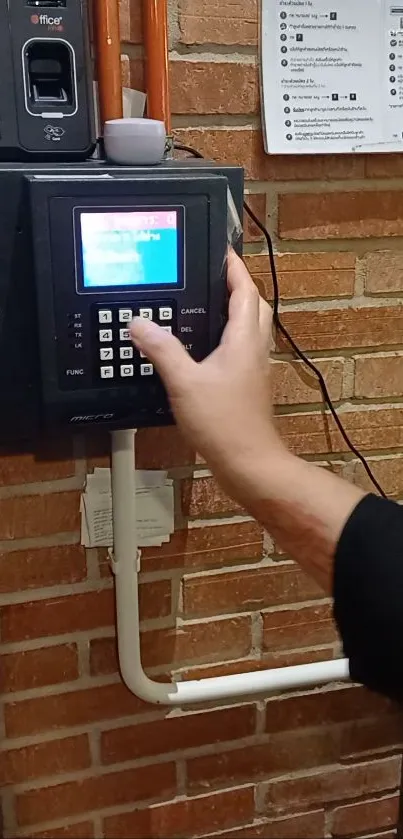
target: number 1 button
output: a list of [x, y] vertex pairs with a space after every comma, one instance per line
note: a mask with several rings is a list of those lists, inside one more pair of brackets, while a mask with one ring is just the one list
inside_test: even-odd
[[98, 316], [99, 318], [99, 323], [102, 324], [111, 323], [112, 321], [112, 311], [108, 310], [99, 310]]

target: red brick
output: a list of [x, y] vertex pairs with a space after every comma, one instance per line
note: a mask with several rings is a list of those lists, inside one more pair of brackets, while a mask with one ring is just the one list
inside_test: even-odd
[[7, 606], [3, 608], [1, 616], [1, 631], [3, 641], [15, 642], [35, 638], [86, 630], [114, 625], [114, 593], [112, 589], [105, 589], [81, 594], [74, 594], [49, 600], [43, 600]]
[[279, 651], [275, 650], [268, 654], [264, 654], [262, 662], [265, 668], [286, 667], [297, 665], [326, 661], [343, 657], [335, 653], [334, 646], [319, 646], [315, 645], [315, 649], [310, 649]]
[[161, 548], [145, 548], [142, 552], [142, 570], [166, 570], [174, 568], [198, 569], [219, 567], [232, 564], [238, 561], [247, 562], [254, 562], [262, 558], [263, 548], [263, 535], [262, 528], [255, 522], [246, 522], [176, 531], [171, 538], [170, 542], [162, 545]]
[[391, 796], [381, 799], [354, 804], [339, 808], [334, 811], [333, 818], [332, 835], [335, 837], [345, 837], [357, 832], [373, 831], [375, 829], [383, 829], [396, 826], [398, 811], [398, 796]]
[[65, 682], [77, 679], [79, 675], [77, 649], [75, 643], [32, 650], [23, 650], [17, 653], [3, 654], [1, 658], [1, 685], [4, 693], [19, 691]]
[[295, 609], [286, 609], [263, 613], [263, 650], [273, 652], [279, 649], [291, 649], [297, 647], [307, 647], [329, 643], [337, 641], [337, 633], [332, 618], [332, 607], [327, 604], [312, 606]]
[[355, 379], [354, 392], [356, 397], [372, 399], [388, 397], [396, 397], [401, 398], [403, 395], [403, 356], [396, 353], [383, 353], [378, 355], [364, 355], [355, 357]]
[[31, 839], [93, 839], [94, 835], [94, 826], [92, 822], [86, 821], [59, 828], [48, 830], [38, 833], [30, 833]]
[[[273, 401], [275, 405], [284, 405], [316, 403], [322, 403], [322, 396], [318, 379], [302, 362], [285, 362], [275, 361], [272, 365], [272, 389]], [[342, 392], [344, 365], [344, 359], [337, 359], [319, 360], [315, 359], [315, 364], [324, 376], [329, 393], [333, 401], [341, 400]]]
[[324, 766], [337, 761], [340, 748], [340, 732], [324, 728], [320, 731], [297, 731], [273, 734], [268, 741], [229, 751], [194, 758], [187, 761], [188, 789], [197, 791], [208, 786], [227, 786], [250, 781], [256, 782], [268, 777], [315, 767]]
[[233, 573], [204, 576], [192, 576], [184, 580], [184, 613], [189, 616], [212, 615], [243, 610], [256, 611], [262, 608], [287, 603], [294, 603], [308, 599], [323, 598], [323, 592], [317, 584], [294, 564], [279, 565], [247, 570], [233, 571]]
[[126, 55], [126, 64], [127, 82], [123, 81], [123, 85], [136, 90], [145, 92], [146, 88], [146, 80], [145, 63], [140, 59], [131, 59]]
[[279, 195], [279, 211], [278, 232], [281, 239], [302, 240], [310, 240], [399, 236], [403, 234], [403, 191], [370, 191], [364, 190], [359, 192], [299, 193], [288, 193]]
[[[278, 278], [281, 298], [285, 300], [293, 300], [315, 298], [351, 297], [354, 293], [355, 275], [355, 257], [352, 253], [320, 253], [276, 254], [276, 264], [278, 271]], [[267, 254], [261, 255], [249, 255], [245, 257], [246, 264], [256, 283], [262, 296], [269, 300], [273, 299], [273, 284]]]
[[136, 3], [134, 4], [129, 1], [131, 0], [120, 0], [119, 4], [120, 12], [120, 36], [122, 41], [137, 44], [141, 43], [142, 37], [141, 4]]
[[16, 812], [18, 825], [29, 825], [48, 820], [54, 820], [112, 806], [121, 805], [156, 797], [163, 797], [176, 790], [176, 768], [174, 763], [155, 765], [89, 778], [25, 792], [16, 796]]
[[[304, 251], [302, 252], [276, 252], [275, 257], [280, 273], [285, 274], [297, 272], [302, 273], [306, 272], [313, 274], [317, 271], [321, 272], [325, 271], [330, 273], [349, 270], [355, 271], [357, 257], [354, 252], [344, 251], [323, 251], [309, 252]], [[245, 256], [245, 260], [248, 268], [252, 273], [262, 273], [263, 269], [268, 266], [267, 254], [250, 254]]]
[[232, 675], [239, 673], [245, 673], [252, 672], [266, 668], [260, 659], [250, 658], [213, 665], [196, 666], [173, 671], [180, 674], [182, 680], [201, 679], [212, 677]]
[[184, 515], [194, 518], [239, 513], [244, 512], [240, 506], [226, 495], [212, 477], [203, 477], [197, 478], [185, 479], [182, 484], [182, 507]]
[[[57, 598], [7, 606], [2, 608], [1, 624], [3, 641], [18, 641], [33, 638], [86, 630], [115, 625], [114, 600], [114, 591], [110, 589], [102, 589], [97, 591], [80, 594], [74, 594]], [[162, 580], [140, 585], [140, 614], [142, 619], [148, 619], [168, 616], [171, 612], [171, 585], [169, 580]]]
[[327, 181], [335, 179], [363, 178], [365, 169], [365, 157], [358, 155], [267, 155], [264, 150], [261, 131], [256, 129], [242, 128], [194, 128], [190, 129], [175, 129], [176, 140], [197, 149], [205, 156], [218, 161], [239, 165], [245, 168], [246, 177], [251, 180], [284, 181], [297, 181], [314, 180]]
[[143, 620], [166, 617], [170, 615], [172, 610], [171, 599], [171, 580], [154, 580], [146, 583], [141, 583], [139, 590], [139, 601], [140, 619]]
[[[262, 223], [266, 225], [266, 215], [267, 211], [266, 207], [267, 201], [267, 196], [263, 193], [254, 193], [246, 196], [246, 200], [248, 205]], [[243, 225], [244, 231], [243, 236], [244, 244], [259, 242], [263, 242], [264, 238], [263, 234], [246, 212], [244, 212], [243, 221]]]
[[[280, 273], [278, 277], [280, 292], [280, 297], [284, 300], [293, 300], [315, 298], [352, 297], [354, 293], [355, 273], [351, 270], [316, 271], [311, 274], [304, 272], [292, 271], [285, 273]], [[264, 274], [259, 277], [258, 287], [263, 296], [272, 299], [272, 282], [270, 276]]]
[[254, 735], [256, 724], [256, 710], [253, 704], [211, 712], [169, 717], [159, 721], [106, 731], [101, 734], [101, 758], [103, 763], [108, 764], [154, 755], [162, 754], [178, 750], [194, 748], [208, 744], [221, 743], [238, 738]]
[[119, 836], [119, 839], [169, 839], [180, 836], [192, 836], [250, 821], [254, 813], [254, 803], [253, 786], [198, 797], [120, 815], [108, 817], [104, 821], [104, 831], [106, 836]]
[[[374, 410], [365, 410], [341, 411], [340, 416], [344, 427], [354, 443], [361, 451], [378, 450], [397, 448], [403, 445], [403, 410], [399, 407], [394, 408], [378, 408]], [[280, 433], [290, 449], [296, 454], [322, 454], [343, 452], [347, 450], [347, 446], [342, 439], [333, 421], [328, 415], [301, 413], [277, 416], [276, 423]]]
[[365, 288], [367, 293], [372, 294], [383, 294], [398, 293], [403, 290], [403, 255], [399, 252], [381, 252], [368, 253], [364, 262], [365, 269]]
[[[341, 309], [334, 309], [322, 311], [295, 311], [282, 314], [282, 321], [294, 339], [302, 350], [313, 350], [317, 351], [348, 347], [366, 347], [402, 344], [403, 316], [402, 306], [396, 306]], [[288, 346], [282, 339], [281, 348]]]
[[366, 156], [366, 173], [368, 177], [379, 178], [392, 178], [401, 177], [403, 174], [403, 169], [401, 155], [400, 153], [380, 153], [376, 154], [370, 154]]
[[374, 719], [359, 720], [348, 725], [344, 732], [341, 745], [341, 759], [362, 758], [363, 754], [368, 755], [383, 755], [387, 753], [397, 753], [402, 751], [403, 735], [401, 718], [400, 714], [389, 714], [378, 716]]
[[[169, 427], [165, 428], [154, 428], [140, 429], [136, 436], [136, 464], [138, 469], [169, 469], [182, 466], [193, 465], [196, 461], [196, 456], [194, 451], [186, 442], [176, 427]], [[108, 434], [97, 432], [86, 437], [86, 447], [88, 471], [92, 472], [95, 467], [110, 467], [110, 440]]]
[[[43, 443], [37, 451], [23, 454], [12, 454], [0, 448], [1, 467], [0, 476], [0, 486], [8, 486], [45, 481], [50, 481], [67, 478], [75, 474], [75, 465], [70, 444], [59, 443], [57, 450], [55, 444]], [[68, 449], [63, 455], [63, 447]]]
[[220, 44], [242, 46], [257, 44], [258, 26], [257, 0], [243, 0], [242, 4], [229, 2], [220, 2], [220, 0], [203, 0], [199, 2], [195, 0], [179, 0], [179, 24], [181, 41], [186, 44]]
[[321, 647], [320, 649], [310, 650], [277, 651], [269, 654], [266, 653], [262, 658], [244, 659], [217, 665], [181, 669], [173, 672], [180, 673], [182, 679], [187, 680], [231, 675], [239, 673], [246, 673], [276, 667], [290, 666], [296, 664], [303, 664], [318, 661], [328, 660], [334, 657], [334, 652], [332, 647]]
[[269, 821], [261, 820], [253, 825], [243, 828], [219, 834], [223, 839], [323, 839], [325, 832], [325, 816], [323, 811], [312, 812]]
[[389, 710], [393, 710], [393, 705], [385, 699], [362, 688], [343, 688], [336, 690], [319, 691], [281, 699], [268, 701], [266, 711], [266, 731], [271, 732], [276, 732], [280, 730], [346, 722], [370, 716], [376, 716]]
[[248, 62], [218, 61], [196, 61], [176, 60], [170, 62], [170, 78], [172, 94], [172, 113], [180, 114], [257, 114], [259, 107], [259, 97], [258, 72], [256, 64]]
[[79, 545], [64, 545], [51, 547], [5, 552], [0, 552], [0, 594], [56, 585], [76, 583], [85, 579], [87, 574], [85, 552]]
[[371, 763], [333, 769], [293, 779], [282, 780], [275, 782], [271, 781], [266, 792], [266, 808], [268, 813], [280, 815], [291, 810], [298, 810], [317, 805], [321, 806], [367, 795], [389, 791], [393, 791], [398, 788], [400, 769], [400, 759], [396, 757]]
[[119, 668], [117, 644], [115, 636], [114, 637], [98, 638], [90, 641], [90, 671], [92, 676], [105, 675], [117, 673]]
[[[238, 618], [220, 620], [196, 624], [184, 624], [176, 630], [171, 629], [142, 632], [141, 640], [143, 663], [145, 667], [158, 667], [166, 664], [179, 666], [182, 662], [210, 660], [225, 660], [237, 657], [241, 658], [249, 654], [251, 646], [251, 633], [250, 618]], [[104, 638], [91, 641], [91, 671], [93, 675], [117, 672], [116, 644], [114, 638]]]
[[0, 782], [2, 786], [13, 784], [23, 783], [43, 777], [51, 777], [88, 768], [91, 764], [91, 757], [89, 743], [87, 735], [79, 736], [44, 742], [18, 749], [0, 750]]
[[[237, 114], [244, 115], [257, 114], [259, 109], [259, 90], [257, 65], [247, 58], [241, 62], [220, 60], [214, 61], [189, 61], [182, 58], [170, 61], [169, 68], [172, 112], [177, 115], [190, 114]], [[146, 84], [143, 63], [134, 58], [130, 62], [130, 85], [139, 90], [144, 90]]]
[[51, 494], [4, 498], [0, 500], [0, 539], [13, 539], [43, 536], [64, 532], [70, 532], [79, 530], [80, 524], [79, 507], [80, 501], [79, 492], [63, 492]]
[[[368, 463], [374, 475], [386, 494], [390, 497], [400, 498], [403, 492], [403, 457], [397, 457], [387, 458], [369, 458]], [[363, 466], [361, 463], [356, 463], [354, 470], [354, 482], [363, 488], [370, 491], [374, 491], [372, 483]]]
[[7, 736], [12, 737], [27, 736], [46, 731], [50, 731], [71, 726], [87, 725], [97, 722], [136, 714], [145, 710], [150, 710], [150, 707], [137, 698], [121, 683], [81, 690], [7, 703], [4, 710]]

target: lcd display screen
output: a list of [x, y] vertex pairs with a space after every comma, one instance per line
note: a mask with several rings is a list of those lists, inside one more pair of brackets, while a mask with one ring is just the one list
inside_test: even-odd
[[120, 289], [175, 287], [183, 287], [183, 217], [180, 209], [149, 209], [97, 211], [80, 208], [76, 221], [76, 238], [78, 233], [81, 257], [79, 269], [81, 290], [88, 293], [102, 290], [109, 291]]

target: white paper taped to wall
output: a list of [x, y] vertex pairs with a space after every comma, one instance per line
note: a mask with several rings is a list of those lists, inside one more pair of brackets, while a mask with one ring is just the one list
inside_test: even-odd
[[262, 105], [265, 146], [267, 153], [280, 154], [361, 152], [387, 152], [403, 150], [403, 3], [394, 3], [390, 0], [262, 0], [262, 73]]
[[[164, 471], [144, 471], [138, 470], [136, 476], [137, 542], [140, 547], [151, 546], [159, 546], [169, 540], [174, 530], [174, 498], [173, 483]], [[109, 469], [95, 468], [94, 473], [87, 476], [86, 488], [81, 498], [81, 544], [86, 547], [111, 547], [113, 543], [111, 482], [111, 473]], [[134, 545], [135, 539], [133, 530]]]

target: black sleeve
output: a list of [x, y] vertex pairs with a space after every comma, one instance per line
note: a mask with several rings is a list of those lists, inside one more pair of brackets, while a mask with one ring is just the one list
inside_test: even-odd
[[391, 501], [370, 494], [359, 503], [345, 526], [336, 551], [334, 574], [334, 615], [343, 642], [345, 655], [350, 661], [350, 673], [353, 680], [399, 701], [403, 701], [403, 508]]

